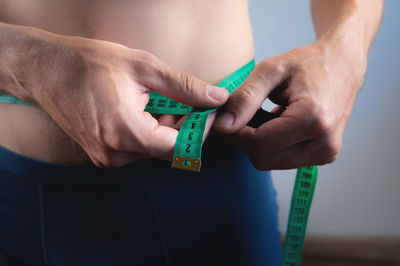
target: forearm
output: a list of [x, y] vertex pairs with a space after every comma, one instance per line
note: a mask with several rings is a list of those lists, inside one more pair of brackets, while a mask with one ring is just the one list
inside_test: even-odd
[[327, 41], [333, 43], [342, 49], [344, 49], [363, 57], [366, 59], [371, 45], [378, 30], [383, 10], [384, 0], [372, 0], [368, 1], [362, 0], [311, 0], [311, 7], [315, 31], [319, 41]]
[[[357, 94], [362, 85], [365, 74], [368, 52], [378, 29], [383, 7], [383, 0], [312, 0], [312, 11], [317, 41], [311, 44], [297, 48], [277, 56], [260, 61], [249, 77], [230, 97], [224, 108], [224, 112], [216, 119], [215, 128], [221, 133], [226, 134], [227, 138], [244, 150], [255, 167], [260, 170], [289, 169], [312, 165], [321, 165], [334, 162], [337, 158], [343, 142], [343, 133], [350, 116]], [[245, 126], [262, 104], [266, 96], [274, 103], [285, 108], [274, 109], [280, 116], [265, 123], [256, 129]]]

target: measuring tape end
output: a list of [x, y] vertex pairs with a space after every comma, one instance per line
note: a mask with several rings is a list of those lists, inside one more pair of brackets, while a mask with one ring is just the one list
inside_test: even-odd
[[185, 157], [177, 156], [173, 159], [171, 167], [176, 169], [187, 170], [187, 171], [200, 172], [201, 162], [199, 159], [194, 159], [190, 157]]

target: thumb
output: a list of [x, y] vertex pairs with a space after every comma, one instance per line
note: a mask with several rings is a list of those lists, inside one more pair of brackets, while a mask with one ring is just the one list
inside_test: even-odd
[[140, 76], [144, 85], [152, 91], [156, 91], [178, 102], [195, 107], [217, 107], [223, 105], [227, 100], [229, 96], [229, 93], [226, 89], [214, 86], [207, 83], [190, 74], [176, 70], [166, 64], [156, 57], [152, 55], [149, 60], [153, 62], [148, 62], [154, 71], [144, 71]]
[[250, 75], [243, 83], [243, 84], [232, 93], [221, 114], [217, 118], [214, 124], [215, 129], [219, 132], [225, 134], [230, 134], [237, 131], [246, 125], [261, 107], [264, 101], [277, 84], [279, 83], [280, 77], [271, 77], [269, 69], [262, 64], [258, 64]]
[[168, 84], [165, 91], [160, 90], [158, 91], [166, 96], [188, 105], [196, 107], [218, 107], [226, 103], [228, 99], [229, 95], [229, 91], [224, 88], [211, 85], [187, 73], [174, 70], [170, 70], [172, 72], [166, 80], [167, 84]]

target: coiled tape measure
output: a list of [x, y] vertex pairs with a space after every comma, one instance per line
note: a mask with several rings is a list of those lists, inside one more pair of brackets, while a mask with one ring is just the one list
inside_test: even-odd
[[[188, 115], [180, 128], [174, 151], [172, 166], [174, 168], [191, 171], [199, 172], [201, 167], [201, 153], [206, 122], [211, 112], [218, 110], [218, 108], [210, 109], [198, 109], [175, 101], [164, 96], [157, 92], [150, 92], [150, 98], [145, 110], [150, 113], [159, 114], [165, 114]], [[284, 252], [282, 265], [289, 266], [301, 265], [301, 260], [307, 223], [317, 179], [317, 166], [303, 167], [298, 169], [292, 196], [284, 248]], [[255, 66], [255, 61], [253, 60], [248, 63], [230, 75], [216, 86], [222, 87], [228, 90], [230, 94], [244, 82]], [[248, 125], [256, 127], [266, 121], [274, 118], [274, 115], [260, 109]]]

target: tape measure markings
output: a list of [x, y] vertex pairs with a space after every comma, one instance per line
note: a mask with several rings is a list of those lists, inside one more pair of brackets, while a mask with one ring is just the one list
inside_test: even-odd
[[318, 169], [316, 166], [310, 166], [304, 167], [298, 169], [293, 190], [286, 233], [286, 237], [284, 247], [284, 252], [282, 266], [294, 266], [301, 265], [301, 261], [304, 244], [304, 242], [307, 226], [308, 218], [317, 181]]
[[[190, 113], [183, 123], [182, 127], [178, 135], [174, 152], [172, 167], [187, 170], [199, 172], [201, 165], [201, 154], [203, 142], [203, 138], [207, 120], [211, 112], [218, 110], [218, 108], [206, 109], [195, 109]], [[222, 87], [228, 90], [230, 94], [244, 82], [255, 66], [254, 59], [229, 76], [217, 85], [218, 87]], [[199, 167], [194, 167], [194, 163]]]
[[[144, 111], [157, 114], [165, 114], [188, 115], [180, 128], [175, 146], [172, 167], [196, 172], [200, 172], [201, 162], [201, 154], [205, 129], [207, 120], [211, 112], [218, 110], [218, 108], [206, 109], [195, 108], [178, 102], [168, 98], [157, 92], [150, 92], [150, 99]], [[314, 166], [298, 168], [290, 208], [282, 265], [287, 266], [296, 266], [301, 265], [301, 259], [303, 248], [309, 213], [317, 180], [317, 167]], [[230, 75], [216, 86], [226, 88], [231, 93], [244, 82], [255, 66], [254, 59]]]
[[150, 113], [159, 114], [169, 114], [184, 115], [190, 113], [193, 109], [193, 107], [186, 105], [171, 99], [157, 92], [152, 91], [148, 94], [150, 94], [149, 102], [146, 106], [145, 111]]

